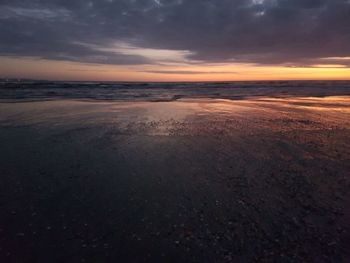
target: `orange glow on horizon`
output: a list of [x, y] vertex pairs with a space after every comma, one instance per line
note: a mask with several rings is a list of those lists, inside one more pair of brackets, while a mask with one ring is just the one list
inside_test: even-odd
[[180, 81], [237, 81], [270, 80], [350, 80], [350, 68], [344, 67], [305, 67], [262, 66], [251, 64], [187, 64], [177, 63], [161, 65], [110, 65], [88, 64], [60, 61], [55, 61], [31, 58], [0, 57], [0, 77], [9, 78], [26, 78], [55, 80], [108, 81], [157, 81], [161, 82]]

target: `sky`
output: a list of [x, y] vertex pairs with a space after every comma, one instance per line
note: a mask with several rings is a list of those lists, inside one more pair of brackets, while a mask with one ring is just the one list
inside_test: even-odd
[[159, 81], [275, 80], [280, 79], [350, 79], [350, 0], [0, 0], [0, 77], [9, 78], [24, 78], [70, 80]]

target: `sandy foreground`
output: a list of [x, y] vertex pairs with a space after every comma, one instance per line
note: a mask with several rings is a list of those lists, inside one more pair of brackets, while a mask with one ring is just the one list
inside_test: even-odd
[[350, 262], [350, 96], [330, 96], [326, 97], [291, 97], [283, 98], [259, 97], [236, 100], [216, 99], [183, 99], [167, 102], [116, 102], [77, 100], [64, 100], [10, 103], [0, 103], [0, 262], [227, 262]]

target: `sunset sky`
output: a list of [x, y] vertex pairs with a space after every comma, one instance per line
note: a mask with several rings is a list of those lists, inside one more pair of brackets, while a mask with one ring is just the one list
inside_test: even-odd
[[0, 5], [0, 77], [9, 78], [24, 78], [70, 80], [159, 81], [199, 81], [244, 80], [307, 79], [350, 79], [350, 0], [89, 0], [1, 0]]

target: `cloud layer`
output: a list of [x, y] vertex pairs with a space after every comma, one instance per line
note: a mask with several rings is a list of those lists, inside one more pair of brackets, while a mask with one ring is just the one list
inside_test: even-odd
[[26, 56], [57, 60], [74, 61], [86, 63], [112, 64], [123, 65], [163, 63], [167, 62], [204, 63], [253, 63], [267, 65], [306, 66], [323, 64], [328, 65], [336, 64], [350, 66], [350, 0], [163, 0], [2, 0], [0, 4], [0, 56]]

